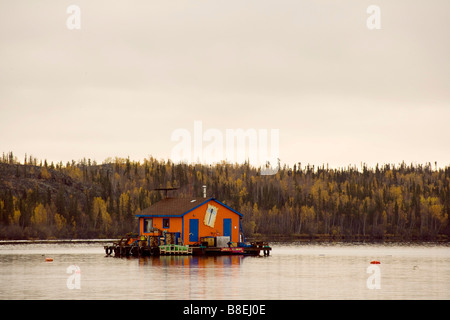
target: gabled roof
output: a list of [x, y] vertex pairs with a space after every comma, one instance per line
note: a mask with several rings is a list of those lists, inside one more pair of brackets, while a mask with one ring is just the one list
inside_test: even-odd
[[137, 217], [160, 216], [167, 216], [180, 217], [200, 206], [212, 200], [222, 205], [242, 217], [242, 214], [213, 198], [166, 198], [149, 207], [144, 209], [135, 216]]

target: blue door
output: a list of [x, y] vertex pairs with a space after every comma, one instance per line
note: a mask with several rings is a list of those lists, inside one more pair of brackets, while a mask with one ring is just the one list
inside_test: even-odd
[[229, 236], [231, 242], [232, 225], [232, 219], [223, 219], [223, 236]]
[[192, 242], [198, 242], [199, 238], [199, 233], [198, 235], [199, 229], [199, 220], [197, 219], [189, 219], [189, 241]]

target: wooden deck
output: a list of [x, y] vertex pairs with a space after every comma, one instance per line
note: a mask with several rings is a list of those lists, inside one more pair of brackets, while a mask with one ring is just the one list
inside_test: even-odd
[[134, 242], [131, 244], [124, 242], [118, 242], [110, 246], [104, 246], [105, 251], [108, 256], [113, 254], [117, 257], [142, 256], [176, 255], [255, 255], [261, 255], [262, 252], [264, 256], [269, 256], [272, 249], [266, 242], [251, 243], [250, 245], [239, 247], [216, 247], [194, 246], [188, 246], [168, 244], [168, 245], [153, 246], [141, 245], [142, 243], [138, 242]]

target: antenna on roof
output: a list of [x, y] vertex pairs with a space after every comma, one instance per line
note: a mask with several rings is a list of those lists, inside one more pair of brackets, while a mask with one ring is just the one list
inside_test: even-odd
[[163, 191], [165, 191], [165, 198], [168, 198], [168, 191], [178, 190], [180, 188], [176, 188], [173, 187], [169, 188], [156, 188], [152, 190]]
[[189, 164], [189, 178], [188, 176], [189, 182], [189, 197], [191, 197], [191, 167]]

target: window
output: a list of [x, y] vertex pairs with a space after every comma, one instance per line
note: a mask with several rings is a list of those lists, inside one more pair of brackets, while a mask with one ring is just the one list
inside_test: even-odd
[[169, 228], [170, 224], [170, 219], [166, 218], [164, 218], [163, 221], [163, 228]]
[[146, 233], [153, 232], [154, 228], [153, 230], [153, 219], [151, 218], [145, 218], [144, 221], [144, 232]]

